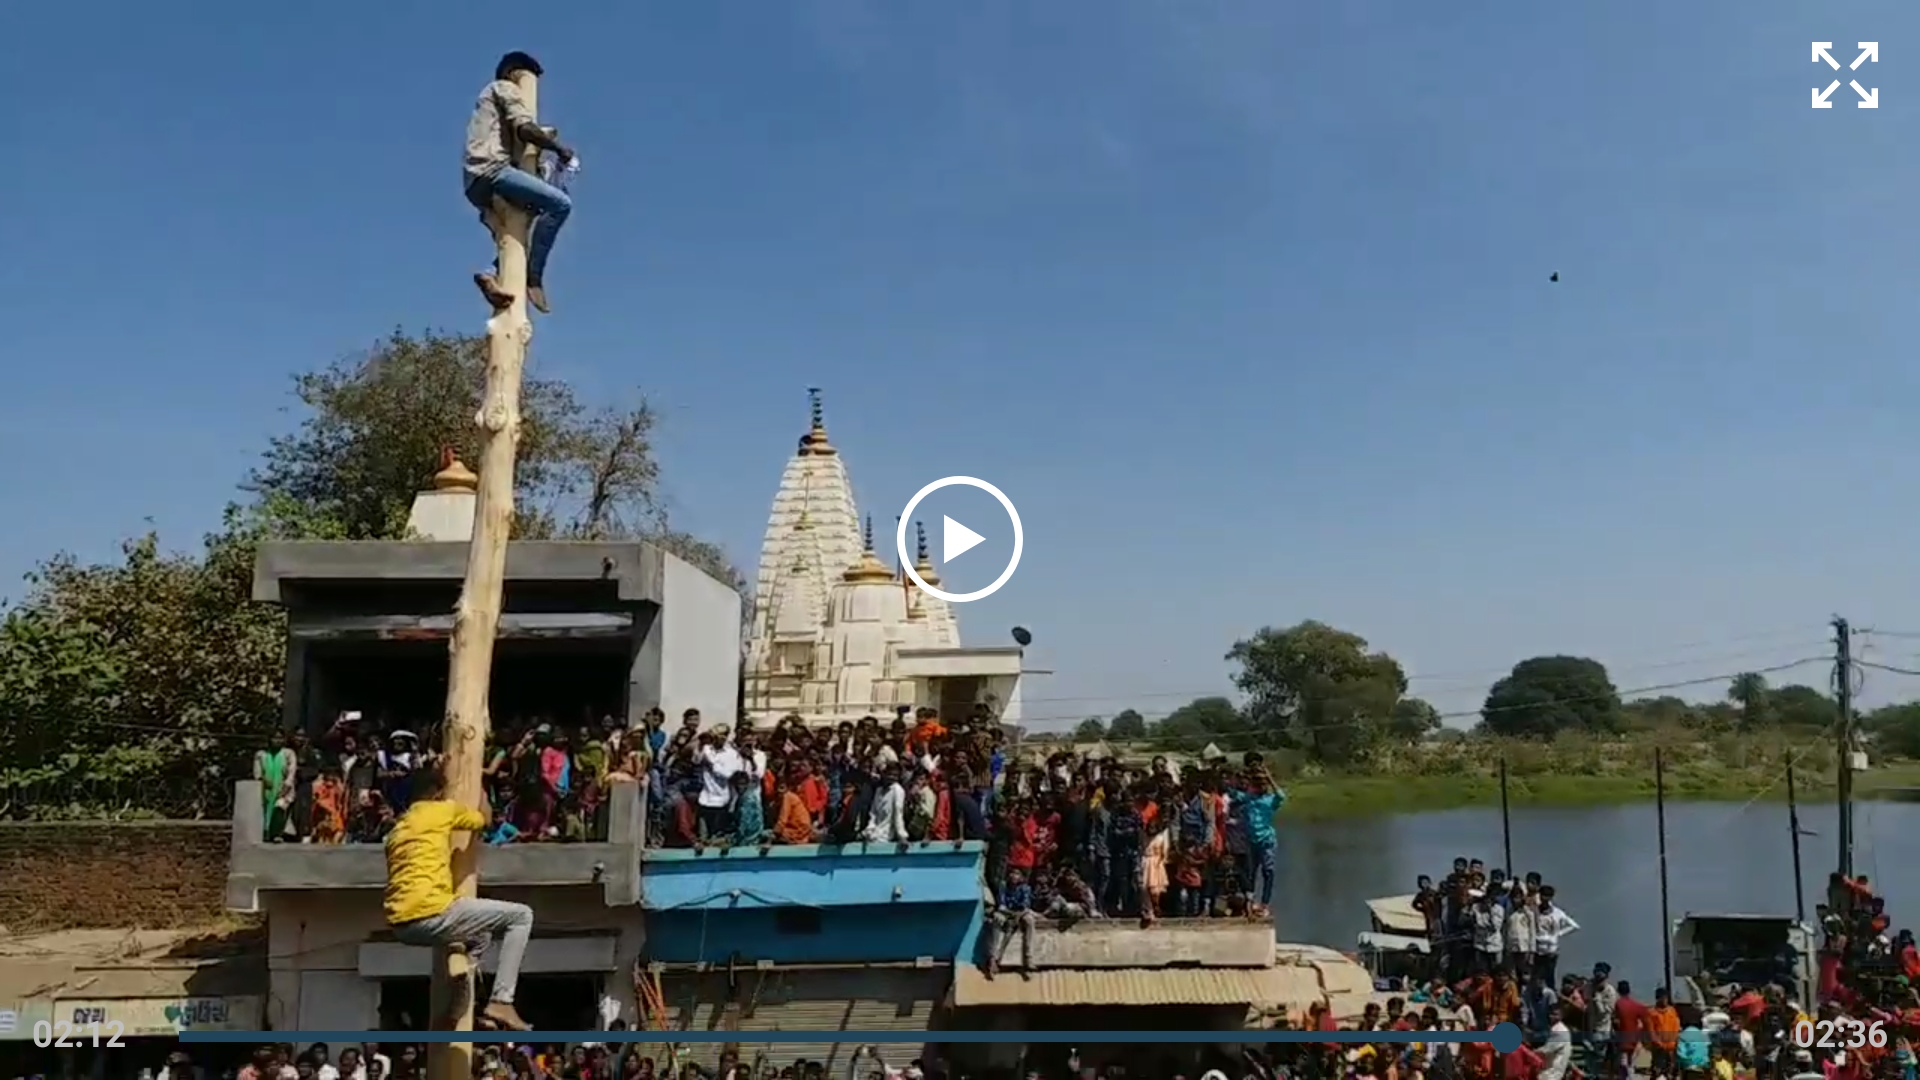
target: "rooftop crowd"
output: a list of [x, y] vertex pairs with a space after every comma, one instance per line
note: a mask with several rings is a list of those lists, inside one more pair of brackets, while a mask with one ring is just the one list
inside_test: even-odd
[[[317, 740], [296, 729], [283, 735], [275, 746], [256, 753], [252, 772], [260, 783], [267, 840], [327, 844], [382, 842], [394, 821], [413, 801], [414, 776], [436, 763], [433, 727], [414, 730], [347, 710]], [[542, 719], [509, 719], [490, 730], [483, 774], [494, 820], [483, 838], [489, 843], [602, 840], [608, 832], [606, 795], [616, 766], [627, 759], [629, 736], [644, 741], [643, 732], [628, 733], [612, 716], [600, 716], [569, 726]]]
[[761, 732], [748, 725], [702, 728], [691, 712], [670, 735], [656, 712], [641, 740], [632, 739], [630, 769], [648, 776], [649, 800], [662, 844], [685, 848], [859, 843], [900, 845], [976, 841], [987, 844], [987, 883], [1004, 918], [1125, 916], [1150, 923], [1162, 917], [1266, 916], [1274, 888], [1274, 818], [1285, 799], [1257, 753], [1232, 766], [1222, 755], [1182, 769], [1163, 756], [1140, 768], [1060, 750], [1044, 757], [1017, 754], [986, 710], [950, 723], [926, 706], [884, 721], [872, 716], [816, 730], [792, 715]]

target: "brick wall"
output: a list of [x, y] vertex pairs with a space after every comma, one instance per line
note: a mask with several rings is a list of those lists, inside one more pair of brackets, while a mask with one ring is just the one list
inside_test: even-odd
[[102, 928], [171, 929], [197, 927], [222, 918], [231, 829], [227, 822], [79, 822], [75, 823], [0, 823], [0, 925], [13, 933]]

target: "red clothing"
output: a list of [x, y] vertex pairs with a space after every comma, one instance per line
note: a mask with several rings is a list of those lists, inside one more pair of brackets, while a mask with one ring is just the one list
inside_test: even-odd
[[945, 787], [940, 787], [937, 792], [936, 805], [933, 820], [930, 826], [929, 838], [933, 840], [948, 840], [953, 838], [952, 834], [953, 826], [952, 820], [951, 791]]
[[1616, 1006], [1616, 1029], [1626, 1042], [1629, 1037], [1638, 1037], [1648, 1032], [1649, 1008], [1630, 996], [1623, 996], [1618, 999]]
[[817, 776], [809, 775], [800, 782], [798, 790], [811, 816], [817, 820], [825, 812], [828, 802], [829, 790], [824, 780]]
[[1505, 1060], [1503, 1073], [1506, 1080], [1536, 1080], [1545, 1063], [1545, 1058], [1532, 1048], [1522, 1044], [1518, 1049], [1505, 1055]]
[[1015, 825], [1009, 849], [1008, 868], [1031, 870], [1036, 864], [1042, 833], [1041, 827], [1034, 815], [1028, 815]]
[[1920, 949], [1913, 945], [1907, 945], [1899, 952], [1899, 959], [1903, 974], [1911, 981], [1920, 982]]
[[1758, 993], [1750, 990], [1743, 993], [1728, 1005], [1728, 1013], [1739, 1022], [1742, 1027], [1753, 1028], [1767, 1009], [1765, 999]]

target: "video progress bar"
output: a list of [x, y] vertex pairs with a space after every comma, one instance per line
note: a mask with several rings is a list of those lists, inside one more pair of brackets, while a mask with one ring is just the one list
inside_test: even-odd
[[677, 1030], [611, 1031], [592, 1030], [521, 1032], [499, 1031], [241, 1031], [183, 1030], [178, 1037], [183, 1043], [376, 1042], [450, 1043], [562, 1042], [567, 1043], [718, 1044], [722, 1043], [923, 1044], [933, 1043], [966, 1044], [1024, 1043], [1084, 1045], [1122, 1043], [1259, 1043], [1358, 1044], [1381, 1043], [1490, 1043], [1497, 1052], [1512, 1053], [1524, 1040], [1518, 1025], [1508, 1022], [1484, 1031], [1421, 1032], [1413, 1031], [1314, 1031], [1265, 1029], [1182, 1031], [980, 1031], [958, 1030], [922, 1031], [802, 1031], [766, 1030], [683, 1031]]

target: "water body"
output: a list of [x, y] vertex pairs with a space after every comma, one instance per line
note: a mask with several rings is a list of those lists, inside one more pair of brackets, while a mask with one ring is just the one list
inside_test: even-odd
[[[1412, 892], [1418, 875], [1444, 876], [1456, 856], [1483, 858], [1490, 867], [1503, 864], [1501, 819], [1498, 805], [1449, 811], [1312, 821], [1279, 821], [1275, 921], [1279, 939], [1353, 950], [1357, 934], [1370, 928], [1367, 899]], [[1660, 917], [1658, 827], [1653, 803], [1578, 809], [1515, 808], [1511, 814], [1514, 863], [1521, 873], [1538, 870], [1557, 889], [1558, 901], [1583, 929], [1563, 940], [1561, 971], [1584, 971], [1601, 960], [1649, 994], [1661, 978], [1665, 932]], [[1694, 912], [1794, 913], [1795, 901], [1787, 807], [1777, 802], [1737, 803], [1669, 803], [1666, 813], [1671, 916]], [[1895, 926], [1920, 926], [1920, 802], [1861, 801], [1855, 805], [1855, 865], [1888, 900]], [[1832, 803], [1801, 807], [1802, 848], [1807, 917], [1824, 898], [1827, 877], [1837, 866], [1838, 809]]]

